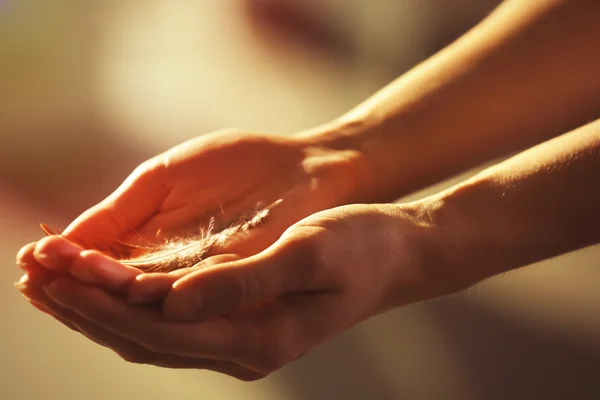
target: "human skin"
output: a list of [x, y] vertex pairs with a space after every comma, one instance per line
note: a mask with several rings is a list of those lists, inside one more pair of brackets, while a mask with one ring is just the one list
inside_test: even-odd
[[[255, 254], [274, 242], [287, 227], [314, 212], [340, 205], [354, 203], [388, 202], [481, 163], [536, 144], [597, 118], [600, 111], [600, 79], [596, 79], [600, 66], [600, 2], [589, 0], [516, 0], [505, 2], [485, 20], [453, 44], [415, 68], [342, 117], [328, 124], [287, 137], [236, 132], [217, 133], [188, 142], [187, 149], [173, 149], [140, 166], [117, 192], [76, 220], [64, 233], [67, 238], [80, 239], [99, 247], [136, 229], [152, 236], [156, 230], [219, 214], [222, 206], [230, 216], [254, 206], [259, 201], [266, 205], [280, 198], [285, 200], [267, 224], [218, 251], [229, 259]], [[169, 276], [155, 274], [133, 281], [132, 294], [140, 301], [160, 297], [174, 281], [188, 270]], [[165, 157], [181, 160], [165, 169]], [[255, 155], [251, 161], [242, 160], [242, 155]], [[140, 272], [129, 270], [129, 278]], [[182, 189], [170, 191], [176, 185]]]
[[[166, 299], [163, 316], [169, 321], [220, 315], [230, 309], [227, 300], [242, 302], [233, 295], [197, 312], [193, 293], [211, 294], [205, 282], [214, 282], [208, 271], [252, 270], [252, 263], [270, 265], [265, 255], [285, 253], [285, 239], [311, 247], [316, 242], [332, 254], [353, 253], [357, 238], [373, 233], [377, 246], [363, 251], [372, 255], [368, 262], [356, 254], [348, 265], [386, 265], [386, 261], [372, 262], [385, 252], [380, 243], [402, 245], [405, 268], [395, 270], [422, 275], [422, 284], [407, 279], [400, 293], [412, 293], [401, 305], [461, 289], [499, 270], [545, 258], [549, 246], [556, 254], [584, 246], [594, 228], [579, 229], [567, 238], [559, 233], [571, 229], [571, 214], [550, 226], [557, 216], [527, 202], [537, 194], [571, 181], [547, 181], [548, 187], [535, 187], [544, 175], [518, 175], [523, 165], [513, 164], [517, 187], [527, 189], [517, 202], [495, 202], [491, 182], [475, 184], [471, 181], [437, 199], [402, 205], [355, 206], [327, 211], [308, 217], [313, 231], [337, 231], [338, 244], [321, 244], [316, 233], [289, 237], [290, 225], [315, 212], [348, 203], [385, 202], [487, 160], [538, 143], [598, 116], [600, 85], [599, 25], [600, 2], [574, 1], [507, 1], [491, 16], [457, 42], [402, 77], [339, 120], [287, 139], [270, 136], [253, 148], [259, 155], [251, 166], [225, 167], [248, 148], [242, 133], [230, 137], [228, 150], [221, 151], [219, 134], [199, 141], [204, 144], [181, 163], [149, 163], [138, 169], [119, 191], [75, 221], [66, 231], [66, 238], [82, 240], [100, 247], [134, 229], [150, 232], [158, 227], [183, 223], [219, 203], [244, 206], [245, 192], [231, 193], [242, 172], [254, 174], [253, 185], [261, 188], [250, 201], [284, 199], [274, 223], [223, 250], [221, 255], [200, 270], [171, 275], [158, 274], [136, 278], [141, 272], [123, 266], [98, 253], [87, 252], [56, 236], [25, 247], [18, 256], [30, 275], [23, 290], [41, 308], [130, 358], [132, 352], [154, 363], [163, 362], [161, 344], [123, 332], [99, 318], [84, 319], [64, 297], [79, 289], [79, 307], [106, 304], [110, 295], [62, 277], [48, 287], [48, 283], [67, 272], [79, 279], [145, 301]], [[477, 277], [466, 277], [455, 267], [469, 264], [456, 254], [498, 243], [488, 227], [497, 226], [504, 245], [497, 261], [501, 265]], [[309, 340], [314, 344], [385, 308], [386, 300], [357, 305], [346, 298], [345, 318]], [[587, 157], [578, 156], [575, 136], [593, 138], [597, 131], [587, 127], [558, 143], [588, 163], [588, 168], [571, 175], [571, 179], [593, 179], [598, 170], [593, 145]], [[273, 368], [256, 364], [259, 354], [252, 355], [253, 359], [231, 360], [214, 349], [205, 349], [195, 354], [231, 363], [262, 375]], [[362, 300], [375, 290], [391, 298], [396, 291], [384, 289], [368, 278], [349, 275], [364, 285], [349, 293]], [[212, 167], [228, 185], [196, 180], [207, 176], [197, 172]], [[184, 191], [156, 191], [156, 182], [174, 186], [180, 179], [189, 183]], [[499, 214], [495, 207], [506, 204], [520, 218], [492, 219]], [[539, 155], [522, 162], [540, 166], [553, 164]], [[533, 214], [527, 229], [522, 226], [521, 206]], [[122, 311], [121, 320], [134, 311], [125, 302], [111, 309]], [[441, 225], [461, 233], [434, 238]], [[393, 243], [375, 232], [402, 231]], [[277, 164], [271, 158], [284, 148], [295, 148]], [[48, 299], [42, 287], [53, 288], [53, 296], [64, 308]], [[335, 262], [312, 264], [327, 270], [335, 270]], [[197, 158], [223, 162], [223, 169]], [[470, 215], [496, 225], [479, 225]], [[86, 293], [92, 293], [97, 303], [86, 303]], [[597, 201], [591, 184], [587, 187], [590, 199]], [[417, 261], [425, 254], [438, 262]], [[566, 161], [555, 168], [571, 171]], [[277, 141], [287, 141], [289, 146], [271, 146]], [[252, 322], [252, 312], [238, 316]], [[399, 280], [380, 272], [387, 282]], [[284, 187], [272, 186], [283, 176]], [[441, 272], [431, 266], [440, 264], [446, 268]], [[177, 171], [164, 180], [164, 171]], [[515, 234], [528, 229], [533, 236]], [[528, 245], [535, 239], [541, 242], [538, 247]], [[561, 199], [566, 207], [573, 198]], [[446, 247], [464, 248], [457, 253]], [[280, 291], [292, 290], [281, 283]], [[465, 214], [457, 223], [452, 217]], [[534, 226], [552, 228], [535, 231]], [[420, 274], [422, 268], [434, 275]], [[509, 263], [506, 251], [515, 259]], [[144, 353], [148, 346], [156, 352]]]
[[[246, 380], [259, 379], [297, 359], [316, 346], [360, 322], [390, 309], [462, 290], [494, 275], [600, 242], [600, 184], [600, 124], [600, 120], [549, 141], [484, 171], [464, 182], [438, 194], [407, 204], [348, 205], [316, 213], [291, 226], [272, 246], [254, 256], [201, 268], [178, 280], [168, 294], [162, 310], [131, 305], [120, 296], [74, 280], [66, 275], [45, 281], [46, 269], [38, 265], [33, 253], [22, 254], [20, 261], [29, 272], [19, 288], [32, 302], [97, 342], [111, 348], [128, 361], [171, 367], [210, 369]], [[56, 262], [69, 268], [83, 268], [87, 262], [77, 246], [57, 236], [46, 240], [56, 249]]]

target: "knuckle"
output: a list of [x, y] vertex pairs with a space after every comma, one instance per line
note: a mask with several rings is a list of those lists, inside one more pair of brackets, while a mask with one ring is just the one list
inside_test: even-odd
[[131, 182], [137, 182], [145, 180], [154, 180], [159, 175], [163, 173], [168, 169], [169, 159], [168, 152], [159, 155], [151, 158], [143, 162], [136, 167], [130, 175], [128, 179]]
[[156, 156], [144, 161], [140, 164], [134, 169], [133, 174], [138, 176], [153, 172], [160, 168], [164, 166], [164, 155], [159, 155], [161, 156]]
[[319, 253], [320, 251], [318, 243], [313, 237], [307, 238], [301, 236], [303, 235], [295, 236], [286, 242], [285, 255], [285, 259], [289, 261], [294, 268], [306, 269], [307, 268], [316, 267], [319, 261]]
[[328, 242], [329, 233], [323, 230], [319, 230], [308, 238], [301, 234], [286, 243], [285, 255], [286, 267], [293, 269], [291, 276], [293, 276], [297, 287], [311, 287], [322, 280], [323, 274], [327, 271], [329, 250], [330, 246]]

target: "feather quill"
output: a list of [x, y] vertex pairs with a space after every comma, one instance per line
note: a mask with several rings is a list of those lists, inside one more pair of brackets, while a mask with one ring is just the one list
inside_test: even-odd
[[[147, 273], [156, 272], [166, 273], [194, 266], [206, 258], [216, 246], [222, 246], [236, 235], [254, 228], [262, 224], [269, 215], [274, 207], [280, 204], [282, 200], [279, 200], [271, 205], [245, 218], [241, 218], [237, 222], [222, 230], [216, 231], [214, 217], [206, 228], [200, 229], [200, 233], [194, 236], [171, 238], [160, 243], [129, 244], [125, 242], [118, 242], [121, 248], [120, 254], [135, 251], [136, 255], [132, 257], [122, 257], [118, 260], [123, 264], [137, 268]], [[41, 223], [42, 229], [46, 235], [61, 234]]]

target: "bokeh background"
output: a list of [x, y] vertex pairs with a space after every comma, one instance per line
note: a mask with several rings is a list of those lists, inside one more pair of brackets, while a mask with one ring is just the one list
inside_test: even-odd
[[[600, 399], [600, 275], [598, 246], [489, 280], [463, 293], [399, 309], [365, 322], [265, 380], [248, 385], [207, 371], [175, 371], [129, 364], [28, 306], [11, 284], [21, 275], [13, 260], [19, 247], [40, 237], [39, 221], [60, 228], [114, 189], [139, 162], [186, 139], [221, 128], [234, 127], [265, 132], [290, 133], [315, 126], [343, 113], [398, 75], [453, 40], [492, 10], [497, 1], [469, 0], [202, 0], [0, 0], [0, 261], [0, 399], [250, 399], [271, 400], [340, 399]], [[415, 194], [413, 199], [451, 184], [465, 175]]]

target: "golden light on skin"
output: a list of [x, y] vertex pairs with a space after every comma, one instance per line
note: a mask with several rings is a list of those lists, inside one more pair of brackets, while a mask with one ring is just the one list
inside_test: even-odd
[[[600, 253], [600, 248], [596, 247], [582, 250], [500, 275], [479, 284], [463, 294], [469, 303], [487, 313], [519, 323], [537, 327], [540, 334], [551, 333], [570, 341], [579, 341], [597, 346], [600, 321], [596, 316], [600, 313], [600, 298], [597, 294], [597, 281], [600, 274], [595, 261]], [[486, 164], [480, 168], [473, 169], [446, 181], [405, 197], [401, 201], [411, 201], [428, 196], [467, 179], [482, 169], [493, 165], [502, 160], [498, 160]]]
[[[66, 328], [30, 306], [12, 286], [22, 272], [16, 267], [0, 268], [0, 312], [4, 325], [15, 329], [4, 329], [0, 335], [0, 353], [3, 361], [0, 365], [1, 382], [0, 389], [0, 399], [25, 399], [104, 400], [108, 398], [121, 399], [225, 399], [276, 400], [292, 398], [285, 388], [272, 379], [249, 384], [236, 381], [227, 376], [206, 371], [188, 370], [172, 370], [127, 363], [111, 351]], [[0, 221], [4, 229], [0, 230], [0, 262], [7, 267], [14, 264], [15, 249], [40, 235], [36, 222], [45, 217], [30, 203], [0, 185]], [[51, 226], [58, 221], [50, 220]]]
[[[94, 48], [94, 94], [78, 92], [79, 74], [70, 86], [60, 86], [69, 76], [66, 69], [56, 71], [61, 79], [42, 79], [48, 71], [42, 62], [30, 71], [49, 86], [43, 85], [38, 97], [27, 97], [32, 92], [19, 89], [28, 79], [19, 78], [14, 93], [0, 92], [0, 116], [12, 115], [19, 124], [36, 124], [44, 134], [49, 121], [86, 112], [88, 105], [79, 100], [92, 98], [119, 133], [128, 133], [118, 139], [137, 147], [144, 145], [151, 154], [193, 135], [226, 125], [227, 121], [241, 121], [240, 126], [276, 131], [308, 126], [354, 104], [364, 94], [378, 86], [378, 66], [361, 65], [356, 89], [347, 85], [355, 71], [338, 73], [334, 66], [296, 54], [274, 67], [272, 55], [251, 50], [255, 43], [240, 32], [223, 30], [237, 15], [224, 11], [233, 1], [138, 0], [134, 1], [93, 1], [99, 13], [98, 48]], [[40, 214], [40, 210], [12, 193], [11, 188], [0, 187], [0, 258], [7, 267], [0, 270], [0, 314], [5, 327], [0, 340], [1, 372], [0, 398], [59, 398], [64, 399], [147, 398], [290, 399], [302, 398], [289, 387], [291, 380], [309, 382], [316, 375], [302, 375], [293, 364], [285, 380], [278, 377], [250, 385], [238, 383], [227, 377], [201, 371], [173, 371], [125, 363], [107, 350], [70, 331], [27, 305], [11, 286], [21, 272], [14, 266], [14, 252], [19, 246], [40, 236], [38, 221], [61, 227], [67, 222]], [[583, 343], [586, 349], [598, 348], [600, 297], [597, 289], [600, 248], [596, 247], [491, 279], [458, 297], [491, 319], [532, 327], [536, 338], [557, 335], [566, 348]], [[429, 313], [438, 304], [451, 304], [444, 298], [427, 304], [414, 306], [367, 322], [350, 333], [373, 361], [374, 381], [388, 383], [397, 397], [418, 398], [425, 384], [433, 397], [453, 399], [482, 398], [469, 395], [477, 386], [478, 371], [462, 370], [462, 353], [474, 349], [469, 343], [459, 348]], [[29, 161], [34, 147], [48, 151], [44, 138], [64, 143], [82, 132], [55, 131], [57, 136], [41, 136], [35, 140], [14, 135], [0, 155]], [[60, 13], [76, 8], [76, 0], [44, 2], [27, 0], [32, 12], [27, 21], [34, 26], [40, 18], [54, 19], [53, 14], [43, 16], [45, 10]], [[45, 48], [39, 40], [39, 51], [52, 51], [64, 38], [70, 50], [79, 39], [77, 29], [64, 32], [39, 25], [51, 47]], [[345, 354], [352, 360], [357, 350], [351, 346], [340, 346], [343, 351], [326, 353], [332, 365], [337, 365], [336, 355]], [[328, 380], [338, 393], [348, 386], [343, 375], [333, 374]], [[562, 377], [557, 372], [548, 377], [537, 371], [531, 371], [532, 378], [549, 382]], [[514, 338], [487, 343], [486, 347], [509, 348]], [[474, 320], [463, 327], [475, 331], [486, 329], [483, 322]], [[188, 11], [215, 4], [215, 10], [194, 15]], [[575, 352], [570, 367], [591, 359]], [[27, 113], [28, 100], [36, 99], [41, 108]], [[87, 58], [85, 50], [78, 47], [70, 56]], [[62, 94], [73, 94], [60, 99], [52, 97], [53, 91], [63, 88]], [[56, 60], [71, 60], [60, 52], [55, 54]], [[254, 94], [250, 99], [239, 98], [241, 92]], [[309, 360], [304, 365], [310, 370], [316, 366]], [[36, 384], [22, 384], [23, 376]], [[195, 17], [207, 19], [202, 25], [196, 22]], [[264, 110], [254, 108], [255, 104], [264, 104]], [[207, 31], [219, 31], [218, 35], [208, 35]], [[0, 35], [1, 46], [7, 38]], [[484, 354], [479, 361], [488, 362]], [[0, 71], [5, 67], [0, 58]]]

